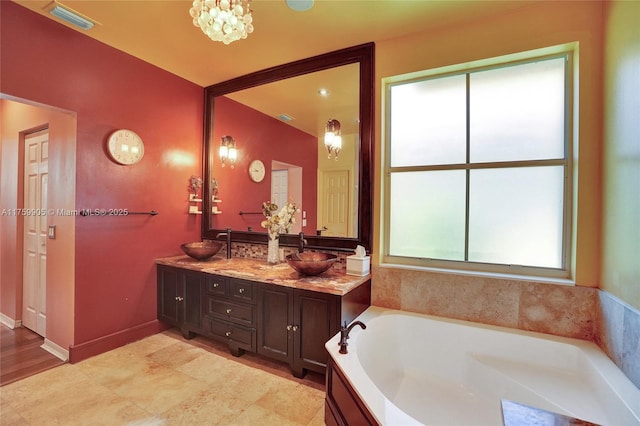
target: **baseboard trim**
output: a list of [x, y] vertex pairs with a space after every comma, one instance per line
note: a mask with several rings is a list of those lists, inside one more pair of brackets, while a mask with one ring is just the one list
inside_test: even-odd
[[69, 355], [69, 362], [73, 364], [96, 355], [100, 354], [125, 345], [149, 336], [156, 334], [170, 328], [156, 319], [146, 323], [113, 333], [93, 340], [76, 345], [70, 346]]
[[53, 342], [45, 338], [44, 342], [40, 347], [58, 358], [66, 363], [69, 359], [69, 351], [60, 346]]
[[0, 323], [1, 323], [10, 328], [13, 329], [20, 327], [22, 325], [21, 320], [15, 320], [7, 315], [2, 313], [0, 313]]

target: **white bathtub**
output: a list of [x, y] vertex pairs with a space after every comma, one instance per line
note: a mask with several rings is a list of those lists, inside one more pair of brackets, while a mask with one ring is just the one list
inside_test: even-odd
[[598, 424], [621, 426], [640, 425], [640, 391], [595, 344], [590, 342], [399, 311], [370, 307], [356, 319], [366, 324], [366, 331], [354, 326], [350, 335], [347, 355], [338, 354], [339, 333], [326, 344], [331, 357], [376, 420], [383, 425], [502, 425], [501, 399], [505, 399]]

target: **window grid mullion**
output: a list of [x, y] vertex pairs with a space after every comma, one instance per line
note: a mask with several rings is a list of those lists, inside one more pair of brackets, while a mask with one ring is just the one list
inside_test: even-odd
[[[386, 165], [386, 176], [390, 178], [391, 174], [401, 174], [405, 172], [421, 172], [455, 170], [465, 170], [464, 252], [464, 261], [422, 257], [413, 258], [391, 255], [387, 245], [385, 258], [409, 264], [422, 263], [426, 266], [447, 267], [455, 264], [462, 269], [468, 269], [472, 270], [479, 267], [480, 270], [504, 272], [505, 268], [512, 272], [517, 267], [521, 273], [533, 271], [542, 275], [559, 276], [566, 273], [568, 248], [565, 239], [571, 237], [566, 218], [571, 216], [567, 212], [567, 194], [571, 194], [566, 188], [572, 186], [567, 181], [571, 179], [569, 175], [571, 171], [571, 144], [566, 142], [570, 137], [570, 125], [565, 124], [565, 158], [549, 158], [507, 161], [471, 163], [471, 116], [471, 74], [488, 69], [479, 68], [460, 73], [465, 76], [465, 161], [460, 163], [441, 164], [402, 166], [393, 167], [389, 161]], [[563, 248], [562, 261], [561, 269], [535, 266], [509, 265], [487, 262], [473, 262], [469, 261], [470, 239], [470, 178], [472, 170], [485, 170], [511, 168], [546, 167], [550, 166], [563, 166], [565, 170], [565, 195], [564, 212], [565, 219], [563, 224], [564, 232], [562, 244]], [[492, 66], [488, 68], [500, 68], [504, 66], [518, 65], [541, 60], [552, 59], [554, 57], [541, 57], [499, 66]], [[565, 92], [565, 123], [570, 123], [570, 118], [567, 112], [570, 108], [570, 94]], [[566, 70], [572, 68], [568, 65], [565, 69], [565, 77], [566, 87], [570, 87], [570, 73]]]
[[469, 206], [470, 196], [470, 170], [468, 166], [470, 163], [470, 75], [468, 72], [466, 75], [466, 161], [467, 167], [465, 173], [466, 182], [465, 183], [466, 188], [465, 201], [465, 215], [464, 260], [469, 261], [469, 227], [470, 220], [469, 216], [470, 210]]
[[559, 165], [563, 166], [567, 164], [567, 160], [562, 158], [556, 159], [526, 160], [497, 162], [493, 163], [471, 163], [449, 164], [444, 164], [421, 166], [411, 166], [389, 167], [388, 173], [424, 171], [451, 170], [467, 170], [504, 168], [527, 167], [538, 167]]

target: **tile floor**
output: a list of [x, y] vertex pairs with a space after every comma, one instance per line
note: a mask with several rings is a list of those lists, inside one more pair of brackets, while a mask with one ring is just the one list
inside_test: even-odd
[[184, 340], [177, 330], [172, 329], [75, 364], [66, 364], [0, 388], [0, 425], [129, 425], [133, 426], [190, 425], [324, 425], [324, 376], [311, 372], [303, 379], [294, 378], [286, 365], [270, 361], [252, 354], [246, 354], [238, 358], [231, 356], [225, 346], [199, 337], [189, 341]]

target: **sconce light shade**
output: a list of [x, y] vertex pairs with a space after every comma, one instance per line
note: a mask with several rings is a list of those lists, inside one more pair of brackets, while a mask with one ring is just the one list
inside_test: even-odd
[[328, 152], [328, 158], [331, 159], [331, 154], [334, 154], [336, 161], [339, 153], [342, 148], [341, 131], [341, 125], [339, 121], [335, 119], [331, 119], [326, 124], [324, 140], [324, 144]]
[[237, 150], [235, 145], [235, 141], [233, 137], [228, 135], [222, 137], [220, 146], [219, 151], [220, 158], [222, 163], [222, 167], [225, 167], [225, 162], [228, 160], [232, 169], [237, 158]]

